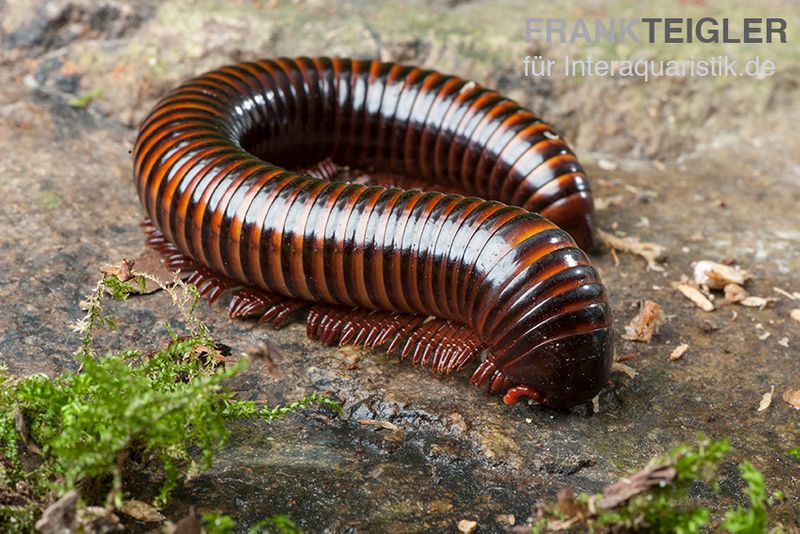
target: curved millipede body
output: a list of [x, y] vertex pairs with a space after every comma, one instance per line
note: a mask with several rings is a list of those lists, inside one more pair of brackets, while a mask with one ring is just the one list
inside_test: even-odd
[[[325, 343], [388, 348], [442, 373], [457, 370], [487, 350], [471, 381], [505, 393], [506, 403], [525, 395], [552, 406], [568, 406], [591, 399], [607, 384], [612, 354], [610, 318], [605, 289], [582, 249], [593, 245], [593, 208], [586, 177], [573, 153], [548, 124], [514, 102], [480, 85], [430, 70], [384, 62], [320, 58], [263, 60], [225, 67], [186, 82], [163, 98], [141, 125], [134, 150], [134, 181], [150, 222], [148, 243], [167, 254], [169, 266], [193, 272], [191, 279], [212, 301], [225, 289], [244, 286], [231, 300], [231, 316], [257, 316], [278, 326], [293, 312], [308, 308], [308, 335]], [[364, 183], [336, 180], [340, 164], [363, 169], [380, 178]], [[424, 191], [379, 185], [388, 183], [426, 187]]]

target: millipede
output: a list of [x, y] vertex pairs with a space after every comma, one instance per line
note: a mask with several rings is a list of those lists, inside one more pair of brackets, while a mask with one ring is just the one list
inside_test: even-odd
[[329, 345], [350, 345], [396, 352], [418, 365], [446, 375], [474, 363], [471, 382], [502, 394], [507, 405], [526, 397], [552, 407], [568, 407], [593, 399], [608, 382], [613, 348], [607, 291], [583, 250], [594, 246], [593, 204], [587, 177], [573, 152], [551, 126], [517, 103], [477, 83], [426, 69], [375, 60], [300, 57], [263, 60], [223, 67], [187, 81], [164, 96], [141, 124], [134, 148], [134, 182], [144, 210], [148, 245], [162, 252], [169, 267], [189, 274], [189, 279], [212, 304], [225, 290], [232, 290], [228, 313], [233, 317], [255, 317], [276, 327], [305, 312], [308, 337]]

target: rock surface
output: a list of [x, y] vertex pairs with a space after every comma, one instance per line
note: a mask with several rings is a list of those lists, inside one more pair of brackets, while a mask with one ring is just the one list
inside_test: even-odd
[[[693, 78], [684, 80], [546, 79], [537, 84], [520, 76], [523, 55], [604, 52], [594, 48], [524, 43], [519, 23], [524, 16], [547, 16], [522, 2], [433, 1], [399, 7], [367, 2], [276, 2], [32, 0], [0, 3], [0, 145], [0, 361], [14, 373], [57, 373], [76, 366], [71, 356], [78, 341], [67, 326], [80, 316], [79, 301], [91, 288], [103, 263], [137, 255], [141, 249], [140, 210], [130, 181], [134, 129], [158, 97], [184, 77], [236, 60], [279, 55], [336, 54], [416, 62], [493, 85], [541, 113], [566, 134], [590, 171], [597, 197], [608, 207], [598, 212], [600, 226], [667, 247], [663, 272], [648, 270], [640, 257], [604, 252], [592, 256], [610, 291], [618, 336], [637, 312], [636, 303], [647, 298], [662, 306], [663, 322], [649, 345], [617, 339], [617, 354], [639, 373], [633, 378], [618, 372], [597, 405], [563, 413], [528, 405], [507, 406], [468, 385], [465, 375], [443, 380], [382, 355], [364, 353], [352, 370], [353, 354], [307, 342], [300, 324], [275, 332], [251, 323], [228, 320], [220, 304], [199, 311], [219, 339], [241, 353], [269, 337], [283, 352], [280, 377], [254, 368], [235, 383], [248, 396], [274, 403], [292, 400], [322, 390], [343, 403], [347, 417], [334, 419], [314, 411], [269, 425], [237, 425], [234, 441], [211, 470], [182, 486], [164, 513], [177, 521], [193, 503], [201, 510], [220, 509], [245, 524], [282, 512], [310, 531], [387, 531], [456, 530], [459, 520], [477, 521], [479, 532], [502, 531], [498, 516], [523, 522], [536, 499], [552, 499], [563, 485], [591, 492], [701, 431], [715, 437], [730, 436], [737, 460], [748, 456], [787, 497], [774, 516], [795, 525], [800, 504], [800, 467], [785, 452], [800, 443], [798, 412], [780, 399], [780, 392], [800, 387], [800, 328], [788, 315], [798, 304], [772, 288], [800, 292], [800, 140], [795, 131], [800, 118], [800, 64], [797, 43], [759, 50], [744, 46], [728, 52], [745, 59], [758, 53], [776, 55], [777, 75], [763, 80]], [[720, 305], [710, 314], [696, 308], [670, 285], [692, 274], [692, 261], [733, 259], [755, 276], [746, 288], [750, 294], [780, 299], [763, 309]], [[114, 306], [124, 325], [120, 335], [104, 338], [109, 349], [162, 339], [164, 320], [176, 320], [162, 293]], [[734, 462], [723, 471], [721, 505], [744, 502]], [[762, 10], [797, 19], [797, 5], [775, 0]], [[692, 54], [695, 48], [653, 49], [656, 58]], [[573, 1], [549, 16], [587, 16]], [[759, 399], [775, 385], [775, 402], [759, 414]], [[597, 16], [636, 16], [629, 8], [611, 7]], [[635, 52], [620, 45], [603, 53], [608, 57], [629, 57]], [[358, 423], [365, 418], [391, 422], [398, 430]], [[680, 361], [667, 360], [676, 345], [690, 345]], [[89, 94], [96, 98], [84, 108], [74, 98]], [[683, 5], [688, 17], [703, 8]], [[142, 473], [141, 487], [148, 492], [148, 473]]]

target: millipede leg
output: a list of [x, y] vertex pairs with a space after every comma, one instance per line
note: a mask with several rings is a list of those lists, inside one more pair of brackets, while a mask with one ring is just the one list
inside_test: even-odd
[[434, 372], [444, 374], [459, 370], [482, 351], [483, 346], [465, 326], [448, 321], [406, 314], [332, 305], [314, 305], [310, 309], [307, 319], [307, 336], [328, 345], [348, 345], [371, 349], [385, 346], [387, 354], [399, 350], [402, 359], [411, 356], [412, 364], [424, 367], [429, 365]]
[[259, 322], [269, 322], [275, 329], [284, 326], [291, 315], [309, 306], [307, 302], [261, 290], [245, 287], [235, 293], [229, 304], [228, 310], [230, 318], [235, 318], [259, 316]]
[[333, 181], [337, 178], [338, 167], [330, 158], [326, 158], [310, 166], [299, 171], [301, 173], [319, 179], [329, 181]]
[[519, 401], [523, 397], [528, 397], [541, 404], [545, 402], [545, 395], [541, 392], [529, 386], [521, 385], [510, 388], [503, 397], [503, 402], [508, 405], [514, 404]]
[[147, 247], [154, 249], [164, 257], [164, 264], [169, 270], [185, 273], [185, 282], [196, 286], [201, 296], [207, 299], [210, 304], [214, 303], [224, 291], [238, 285], [238, 282], [197, 264], [192, 258], [183, 254], [173, 243], [169, 242], [161, 231], [148, 219], [144, 219], [140, 224], [146, 235], [145, 243]]

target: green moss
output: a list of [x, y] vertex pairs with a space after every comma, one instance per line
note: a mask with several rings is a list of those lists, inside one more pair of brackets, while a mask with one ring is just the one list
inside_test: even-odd
[[41, 191], [36, 195], [39, 202], [43, 205], [45, 209], [52, 211], [58, 209], [62, 202], [62, 198], [58, 195], [50, 191]]
[[[584, 493], [574, 496], [570, 493], [560, 497], [559, 502], [539, 505], [537, 521], [532, 525], [532, 532], [546, 532], [555, 531], [568, 525], [572, 531], [579, 528], [590, 532], [605, 531], [684, 533], [699, 533], [708, 526], [712, 513], [689, 496], [689, 490], [700, 484], [709, 484], [715, 494], [718, 490], [716, 480], [717, 469], [731, 449], [727, 440], [713, 441], [701, 436], [695, 446], [682, 445], [672, 450], [665, 456], [652, 462], [650, 466], [661, 466], [674, 469], [672, 478], [660, 484], [641, 487], [639, 492], [609, 508], [599, 507], [603, 494], [592, 495]], [[750, 501], [749, 507], [738, 507], [725, 513], [723, 528], [730, 533], [743, 534], [766, 532], [768, 523], [768, 508], [784, 497], [778, 491], [768, 498], [763, 475], [751, 464], [745, 460], [740, 466], [742, 477], [747, 484], [746, 492]]]
[[84, 108], [91, 104], [95, 100], [103, 96], [104, 92], [102, 89], [94, 89], [90, 91], [81, 95], [77, 96], [69, 101], [69, 105], [75, 108]]
[[196, 289], [177, 280], [167, 290], [183, 318], [190, 336], [176, 337], [153, 353], [132, 349], [98, 358], [91, 348], [97, 328], [115, 329], [116, 322], [105, 314], [103, 304], [107, 296], [122, 301], [143, 288], [145, 275], [130, 272], [130, 263], [119, 267], [111, 267], [83, 304], [86, 314], [74, 328], [84, 336], [76, 355], [81, 370], [50, 378], [41, 374], [17, 378], [0, 368], [0, 496], [9, 495], [0, 508], [0, 530], [29, 531], [43, 507], [73, 488], [78, 488], [85, 503], [93, 504], [104, 500], [107, 507], [121, 507], [124, 477], [129, 458], [160, 465], [164, 471], [156, 504], [164, 503], [182, 476], [211, 466], [214, 454], [228, 441], [227, 420], [258, 417], [271, 420], [316, 403], [341, 411], [339, 405], [317, 393], [287, 406], [259, 407], [252, 402], [235, 400], [223, 382], [247, 367], [247, 359], [228, 366], [221, 365], [208, 329], [192, 315], [199, 297]]
[[[256, 524], [247, 529], [248, 534], [276, 533], [285, 534], [301, 534], [302, 532], [289, 518], [283, 515], [275, 515], [257, 522]], [[230, 534], [236, 530], [236, 522], [230, 517], [217, 512], [207, 514], [203, 514], [201, 518], [205, 532], [208, 534]]]
[[768, 497], [764, 477], [749, 461], [744, 461], [739, 466], [742, 477], [747, 484], [745, 492], [749, 499], [750, 507], [737, 507], [726, 512], [723, 527], [728, 531], [734, 534], [756, 534], [768, 531], [768, 508], [774, 503], [783, 499], [783, 494], [777, 491]]

